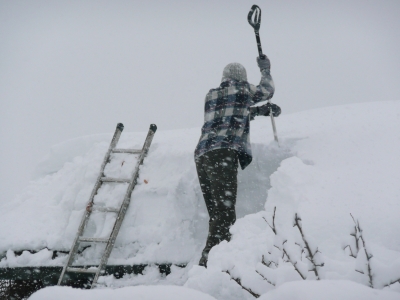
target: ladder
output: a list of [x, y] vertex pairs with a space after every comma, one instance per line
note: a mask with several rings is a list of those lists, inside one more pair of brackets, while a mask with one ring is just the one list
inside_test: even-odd
[[[67, 262], [64, 266], [58, 282], [58, 286], [62, 284], [66, 273], [70, 272], [95, 274], [91, 286], [92, 289], [96, 284], [99, 277], [104, 271], [106, 265], [112, 250], [125, 215], [130, 202], [131, 194], [136, 185], [139, 174], [139, 169], [148, 151], [157, 128], [156, 124], [151, 124], [142, 149], [119, 149], [115, 148], [117, 144], [124, 127], [123, 123], [118, 123], [113, 137], [100, 169], [100, 172], [95, 184], [88, 202], [74, 241], [68, 256]], [[111, 153], [122, 153], [139, 154], [137, 162], [130, 179], [104, 177], [104, 170], [110, 159]], [[100, 238], [86, 237], [82, 236], [85, 228], [93, 211], [108, 213], [114, 213], [118, 214], [109, 238]], [[120, 208], [106, 208], [95, 205], [94, 198], [102, 184], [105, 183], [129, 183], [122, 203]], [[77, 268], [71, 267], [79, 246], [80, 242], [89, 243], [107, 243], [98, 266], [89, 268]]]

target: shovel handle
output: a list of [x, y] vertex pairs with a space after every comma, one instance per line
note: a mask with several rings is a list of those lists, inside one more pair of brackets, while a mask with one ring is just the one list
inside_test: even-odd
[[248, 21], [250, 25], [254, 28], [258, 50], [260, 59], [263, 59], [264, 55], [263, 55], [259, 32], [261, 21], [261, 10], [257, 5], [253, 5], [250, 10], [248, 14]]
[[259, 33], [258, 31], [255, 31], [256, 40], [259, 54], [260, 59], [264, 59], [264, 55], [263, 55], [261, 43]]

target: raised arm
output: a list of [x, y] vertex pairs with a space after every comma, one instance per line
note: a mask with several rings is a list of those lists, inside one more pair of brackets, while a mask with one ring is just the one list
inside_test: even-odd
[[[260, 69], [262, 77], [259, 86], [250, 85], [252, 96], [252, 105], [259, 102], [271, 99], [273, 96], [275, 89], [272, 77], [270, 73], [270, 60], [265, 56], [261, 59], [257, 56], [257, 63]], [[267, 104], [260, 106], [254, 107], [250, 107], [250, 120], [254, 120], [255, 116], [269, 116], [272, 109], [273, 116], [276, 117], [280, 115], [281, 111], [280, 107], [275, 104], [267, 102]]]
[[270, 68], [271, 66], [270, 61], [267, 56], [263, 55], [265, 56], [261, 59], [257, 56], [257, 63], [260, 69], [261, 75], [261, 80], [259, 85], [255, 86], [250, 84], [250, 90], [252, 105], [259, 102], [271, 99], [273, 96], [275, 90], [274, 83], [272, 77], [270, 73]]

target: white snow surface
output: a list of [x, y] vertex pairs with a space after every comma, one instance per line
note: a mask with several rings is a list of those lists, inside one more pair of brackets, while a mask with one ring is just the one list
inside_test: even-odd
[[[143, 275], [128, 275], [118, 280], [109, 275], [100, 280], [109, 287], [156, 284], [180, 285], [206, 293], [218, 299], [252, 299], [251, 294], [237, 283], [266, 299], [286, 299], [283, 286], [300, 295], [304, 286], [321, 290], [338, 289], [359, 291], [361, 284], [367, 286], [372, 284], [374, 288], [400, 292], [400, 283], [394, 283], [400, 276], [400, 158], [400, 100], [329, 107], [280, 116], [276, 121], [281, 147], [274, 142], [269, 118], [260, 117], [251, 123], [251, 138], [254, 158], [252, 164], [238, 175], [237, 223], [230, 229], [233, 235], [230, 242], [223, 242], [211, 250], [207, 269], [196, 266], [207, 235], [208, 217], [196, 175], [193, 153], [200, 134], [200, 128], [157, 132], [149, 153], [141, 169], [139, 183], [132, 195], [132, 200], [108, 264], [150, 264]], [[48, 157], [39, 164], [35, 180], [14, 200], [0, 207], [0, 251], [3, 255], [0, 267], [63, 265], [65, 254], [52, 259], [52, 250], [69, 250], [112, 135], [111, 133], [74, 139], [52, 147]], [[135, 162], [134, 156], [116, 153], [106, 170], [106, 175], [112, 177], [129, 177]], [[125, 187], [121, 184], [105, 184], [94, 200], [102, 205], [117, 206], [123, 198]], [[105, 237], [111, 229], [114, 216], [98, 213], [89, 225], [87, 235]], [[117, 148], [141, 148], [146, 133], [123, 133]], [[88, 264], [95, 262], [100, 249], [92, 247], [85, 250], [76, 262]], [[189, 264], [186, 268], [172, 267], [172, 273], [166, 277], [159, 275], [155, 263]], [[365, 250], [358, 231], [358, 251], [353, 235], [355, 228], [351, 214], [359, 224], [365, 245]], [[306, 241], [312, 253], [318, 275], [314, 271], [306, 248]], [[299, 217], [304, 239], [294, 224], [295, 214]], [[19, 257], [13, 251], [36, 250], [37, 254], [24, 251]], [[372, 282], [368, 276], [368, 261], [371, 270]], [[317, 277], [330, 283], [316, 282]], [[268, 225], [276, 228], [276, 235]], [[381, 291], [365, 288], [375, 293]]]
[[369, 300], [395, 300], [399, 299], [399, 294], [394, 292], [372, 289], [350, 281], [334, 280], [324, 280], [322, 281], [298, 281], [286, 283], [274, 290], [265, 294], [258, 299], [263, 300], [322, 300], [320, 299], [329, 300], [354, 300], [358, 299]]
[[33, 294], [29, 299], [32, 300], [55, 300], [53, 299], [62, 300], [78, 299], [93, 300], [107, 300], [111, 299], [128, 300], [134, 299], [139, 300], [157, 300], [161, 299], [166, 300], [215, 300], [215, 298], [211, 296], [195, 290], [177, 286], [140, 286], [136, 287], [128, 287], [117, 289], [109, 289], [87, 290], [74, 289], [69, 287], [51, 287], [43, 289]]
[[[55, 299], [62, 300], [78, 299], [95, 300], [101, 300], [118, 299], [123, 300], [127, 299], [154, 300], [164, 299], [167, 300], [211, 300], [216, 298], [204, 293], [183, 287], [173, 286], [137, 286], [135, 287], [127, 287], [115, 289], [81, 290], [68, 287], [51, 287], [43, 289], [33, 294], [29, 299], [32, 300], [51, 300]], [[286, 283], [281, 286], [277, 289], [263, 295], [258, 299], [265, 300], [318, 300], [322, 299], [327, 300], [353, 300], [357, 299], [370, 300], [395, 300], [399, 299], [399, 294], [394, 292], [375, 290], [353, 282], [347, 281], [339, 281], [326, 280], [322, 281], [298, 281]]]

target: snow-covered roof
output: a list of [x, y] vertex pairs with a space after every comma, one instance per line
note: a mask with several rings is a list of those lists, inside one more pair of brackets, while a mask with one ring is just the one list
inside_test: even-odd
[[[204, 245], [208, 229], [208, 215], [199, 186], [194, 163], [194, 150], [200, 134], [200, 128], [168, 131], [158, 130], [140, 172], [139, 182], [133, 192], [130, 205], [108, 264], [186, 263], [193, 259]], [[0, 243], [0, 254], [7, 251], [36, 250], [41, 252], [34, 254], [26, 252], [17, 257], [10, 251], [0, 265], [7, 266], [62, 265], [65, 258], [63, 254], [52, 260], [53, 250], [68, 251], [71, 246], [105, 154], [113, 134], [102, 134], [73, 139], [52, 147], [49, 154], [36, 168], [36, 179], [15, 199], [1, 208]], [[253, 144], [254, 163], [238, 176], [240, 183], [237, 210], [238, 218], [263, 209], [269, 184], [269, 175], [278, 167], [281, 156], [288, 157], [288, 149], [279, 150], [268, 140], [269, 128], [260, 122], [256, 127], [262, 136], [257, 143]], [[114, 154], [105, 171], [106, 177], [129, 178], [137, 158], [129, 154]], [[118, 207], [122, 200], [127, 186], [120, 184], [103, 184], [95, 199], [95, 203], [111, 207]], [[110, 233], [115, 214], [93, 213], [88, 228], [87, 236], [105, 237]], [[123, 132], [117, 148], [128, 148], [141, 149], [147, 133], [135, 133]], [[77, 263], [91, 263], [96, 249], [84, 250], [84, 255]]]
[[[269, 118], [258, 118], [250, 124], [254, 161], [245, 171], [239, 171], [239, 190], [237, 202], [238, 218], [260, 211], [268, 219], [276, 206], [277, 210], [276, 225], [283, 229], [291, 227], [294, 212], [300, 213], [305, 230], [326, 256], [339, 257], [343, 251], [342, 244], [352, 228], [351, 212], [360, 222], [371, 246], [393, 252], [391, 258], [399, 259], [400, 197], [399, 179], [400, 161], [397, 156], [400, 151], [400, 101], [348, 105], [318, 109], [280, 116], [276, 121], [281, 147], [274, 143]], [[196, 262], [205, 243], [208, 227], [208, 218], [196, 175], [193, 152], [200, 134], [200, 128], [166, 131], [161, 128], [156, 134], [148, 156], [141, 169], [139, 183], [132, 195], [132, 200], [110, 259], [109, 264], [168, 263]], [[53, 260], [51, 250], [69, 250], [110, 140], [111, 133], [79, 138], [54, 146], [46, 159], [39, 164], [36, 179], [15, 199], [0, 208], [0, 253], [7, 252], [7, 256], [1, 260], [0, 266], [62, 265], [66, 257], [62, 255]], [[255, 219], [260, 215], [255, 214], [239, 220], [232, 229], [233, 237], [232, 242], [217, 247], [210, 253], [210, 263], [224, 263], [223, 255], [217, 249], [224, 249], [225, 258], [252, 265], [248, 260], [252, 254], [235, 257], [235, 249], [246, 246], [255, 253], [245, 240], [258, 233]], [[106, 172], [109, 177], [125, 177], [129, 175], [135, 159], [127, 154], [116, 154]], [[122, 198], [125, 190], [122, 186], [109, 184], [102, 187], [96, 199], [98, 203], [117, 204]], [[112, 224], [112, 218], [98, 214], [88, 228], [97, 237], [106, 235]], [[119, 148], [140, 148], [147, 133], [124, 133], [120, 140]], [[94, 247], [85, 251], [77, 263], [90, 263], [98, 250]], [[9, 250], [25, 250], [42, 250], [35, 254], [25, 252], [19, 257]]]

